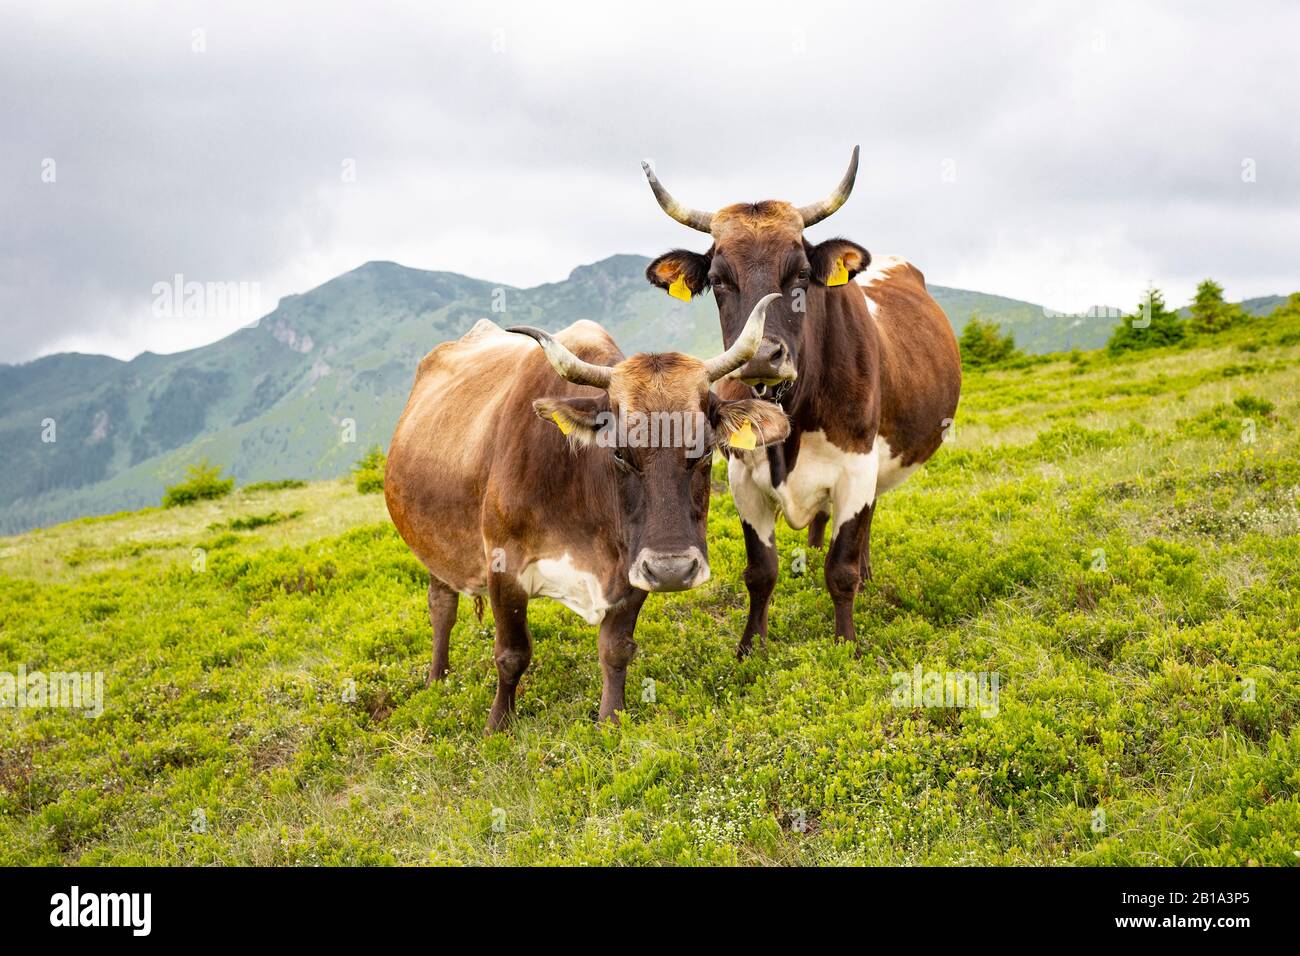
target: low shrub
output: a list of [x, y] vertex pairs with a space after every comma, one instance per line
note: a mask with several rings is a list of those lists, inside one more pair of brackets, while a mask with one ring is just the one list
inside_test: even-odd
[[352, 468], [358, 493], [363, 494], [383, 492], [384, 482], [384, 472], [386, 464], [386, 456], [381, 447], [375, 444]]
[[308, 482], [298, 479], [282, 479], [280, 480], [256, 482], [245, 486], [239, 490], [247, 493], [300, 488], [305, 487]]
[[166, 489], [162, 502], [164, 507], [174, 507], [192, 504], [198, 501], [221, 498], [229, 494], [234, 486], [234, 477], [222, 478], [220, 466], [212, 466], [204, 459], [188, 467], [185, 480]]

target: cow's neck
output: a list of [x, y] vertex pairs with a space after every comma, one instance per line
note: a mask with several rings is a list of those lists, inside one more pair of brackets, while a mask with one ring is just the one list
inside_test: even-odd
[[787, 459], [797, 452], [799, 436], [805, 432], [822, 430], [833, 443], [850, 450], [867, 450], [874, 435], [862, 433], [863, 412], [868, 410], [867, 421], [871, 421], [872, 390], [878, 376], [880, 340], [874, 329], [861, 288], [854, 282], [841, 287], [825, 289], [812, 300], [800, 350], [797, 380], [781, 402], [792, 422], [791, 436], [785, 445]]

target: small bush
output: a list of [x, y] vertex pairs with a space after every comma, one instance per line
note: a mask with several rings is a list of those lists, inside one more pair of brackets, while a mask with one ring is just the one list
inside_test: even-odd
[[1236, 398], [1233, 403], [1235, 408], [1245, 416], [1271, 417], [1275, 409], [1274, 402], [1248, 394], [1244, 394]]
[[1226, 303], [1223, 297], [1223, 288], [1210, 279], [1206, 279], [1199, 285], [1193, 302], [1190, 308], [1188, 327], [1191, 331], [1201, 334], [1216, 334], [1247, 318], [1240, 306]]
[[1240, 439], [1247, 421], [1257, 424], [1273, 420], [1275, 407], [1272, 402], [1246, 393], [1236, 398], [1232, 404], [1220, 403], [1192, 418], [1179, 421], [1180, 430], [1187, 435], [1213, 436], [1225, 439]]
[[284, 479], [280, 480], [256, 482], [245, 486], [239, 490], [250, 493], [254, 492], [301, 488], [306, 486], [307, 482], [299, 479]]
[[1009, 333], [1002, 335], [999, 325], [973, 315], [964, 328], [959, 339], [962, 362], [966, 367], [979, 367], [993, 365], [1017, 356], [1013, 335]]
[[1151, 289], [1146, 300], [1140, 304], [1133, 315], [1124, 317], [1123, 323], [1116, 327], [1107, 345], [1108, 352], [1113, 356], [1126, 352], [1175, 345], [1183, 341], [1186, 335], [1185, 323], [1178, 317], [1177, 313], [1168, 309], [1159, 290]]
[[224, 497], [230, 493], [234, 486], [234, 478], [221, 478], [221, 466], [212, 466], [204, 459], [186, 469], [186, 480], [176, 485], [166, 488], [162, 503], [164, 507], [173, 507], [191, 504], [197, 501]]
[[386, 456], [381, 447], [375, 444], [353, 467], [352, 471], [355, 478], [356, 486], [359, 493], [365, 494], [382, 492], [384, 485], [384, 472], [386, 464]]
[[234, 518], [225, 523], [215, 523], [209, 526], [209, 530], [215, 531], [226, 529], [237, 531], [253, 530], [260, 527], [276, 524], [296, 518], [304, 514], [300, 509], [285, 514], [278, 511], [273, 511], [266, 514], [257, 514]]

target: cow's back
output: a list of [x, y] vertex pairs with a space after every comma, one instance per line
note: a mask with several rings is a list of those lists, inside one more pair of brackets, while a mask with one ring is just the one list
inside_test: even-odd
[[[483, 512], [489, 489], [500, 485], [503, 472], [525, 487], [515, 501], [522, 510], [530, 506], [527, 494], [530, 472], [547, 470], [546, 454], [555, 455], [555, 443], [539, 448], [526, 447], [540, 428], [531, 404], [535, 398], [573, 393], [578, 388], [558, 378], [533, 339], [506, 332], [485, 318], [459, 339], [436, 347], [422, 359], [408, 402], [394, 432], [385, 475], [385, 493], [389, 512], [399, 533], [432, 574], [459, 591], [477, 592], [486, 587], [488, 569], [482, 532]], [[605, 350], [619, 358], [617, 349], [604, 331], [592, 323], [580, 321], [555, 337], [572, 348], [582, 342], [588, 355]]]
[[900, 457], [900, 466], [909, 468], [927, 460], [941, 444], [946, 429], [954, 417], [960, 393], [961, 371], [959, 349], [948, 319], [926, 288], [922, 272], [901, 257], [881, 257], [858, 279], [879, 336], [880, 416], [879, 433], [888, 443], [893, 455]]

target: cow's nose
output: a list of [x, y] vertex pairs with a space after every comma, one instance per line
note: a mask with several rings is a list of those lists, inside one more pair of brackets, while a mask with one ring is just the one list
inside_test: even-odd
[[642, 560], [642, 572], [654, 591], [677, 591], [686, 589], [694, 578], [699, 566], [699, 559], [692, 556], [682, 555], [678, 556], [658, 556]]
[[754, 355], [735, 375], [750, 386], [762, 384], [772, 385], [795, 378], [796, 373], [784, 343], [765, 338]]
[[631, 574], [632, 583], [649, 591], [680, 591], [695, 587], [708, 578], [708, 570], [698, 549], [692, 548], [684, 552], [667, 553], [642, 550]]

